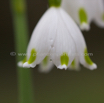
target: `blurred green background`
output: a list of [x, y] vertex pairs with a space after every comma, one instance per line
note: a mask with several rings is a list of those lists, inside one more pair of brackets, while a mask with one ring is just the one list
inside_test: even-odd
[[[35, 103], [104, 103], [104, 29], [102, 29], [98, 27], [92, 23], [91, 26], [91, 30], [88, 32], [83, 32], [88, 48], [89, 53], [93, 53], [92, 60], [98, 65], [98, 69], [93, 71], [91, 71], [87, 69], [82, 67], [80, 72], [71, 71], [59, 70], [55, 67], [53, 69], [50, 73], [46, 74], [39, 73], [38, 70], [38, 65], [35, 69], [31, 69], [33, 78], [34, 89], [35, 97], [34, 95], [35, 101]], [[9, 0], [2, 0], [4, 1], [0, 1], [0, 50], [0, 103], [17, 103], [18, 101], [17, 79], [16, 66], [15, 57], [11, 56], [10, 57], [10, 52], [15, 52], [14, 45], [14, 38], [12, 20], [12, 16], [11, 14]], [[29, 28], [30, 36], [36, 24], [42, 15], [47, 9], [48, 7], [47, 0], [27, 0], [27, 11]]]

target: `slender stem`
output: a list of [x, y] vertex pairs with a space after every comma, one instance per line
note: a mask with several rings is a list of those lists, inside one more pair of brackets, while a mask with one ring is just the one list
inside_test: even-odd
[[[14, 28], [15, 40], [15, 47], [17, 54], [16, 58], [17, 62], [23, 59], [25, 57], [21, 56], [18, 56], [18, 53], [25, 53], [28, 41], [28, 31], [27, 22], [26, 11], [26, 7], [25, 0], [10, 0], [12, 13], [13, 19]], [[30, 69], [26, 69], [17, 67], [18, 77], [18, 81], [19, 97], [19, 103], [33, 103], [33, 93], [32, 86], [31, 73]]]
[[54, 6], [55, 7], [60, 7], [61, 5], [62, 0], [48, 0], [49, 4], [50, 7]]

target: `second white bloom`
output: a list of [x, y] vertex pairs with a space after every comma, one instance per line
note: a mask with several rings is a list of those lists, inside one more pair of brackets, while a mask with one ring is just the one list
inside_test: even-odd
[[73, 19], [80, 27], [81, 30], [89, 30], [90, 28], [90, 23], [93, 21], [95, 21], [96, 24], [101, 27], [104, 27], [104, 0], [63, 0], [62, 2], [62, 6], [69, 14]]

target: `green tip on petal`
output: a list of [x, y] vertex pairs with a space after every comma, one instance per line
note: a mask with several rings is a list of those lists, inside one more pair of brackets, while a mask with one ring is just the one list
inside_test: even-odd
[[61, 1], [63, 0], [48, 0], [49, 2], [49, 6], [52, 7], [52, 6], [55, 7], [60, 7], [61, 5]]
[[71, 64], [72, 67], [75, 68], [75, 59], [74, 59]]
[[87, 49], [85, 49], [84, 54], [85, 61], [88, 63], [86, 64], [93, 65], [93, 63], [90, 58], [88, 54]]
[[61, 65], [66, 65], [67, 66], [69, 62], [69, 58], [67, 53], [63, 53], [60, 58], [61, 62]]
[[86, 11], [85, 12], [84, 8], [80, 8], [79, 11], [79, 16], [80, 22], [81, 24], [86, 23], [88, 23], [88, 19]]
[[43, 61], [43, 65], [46, 66], [48, 63], [48, 56], [46, 56]]
[[31, 52], [30, 59], [29, 57], [28, 64], [32, 64], [36, 59], [36, 55], [37, 53], [35, 49], [32, 49]]
[[103, 12], [102, 19], [104, 22], [104, 14]]

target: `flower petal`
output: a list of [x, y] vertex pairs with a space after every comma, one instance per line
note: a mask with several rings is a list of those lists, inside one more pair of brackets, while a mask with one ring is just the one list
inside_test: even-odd
[[104, 0], [95, 0], [94, 2], [95, 6], [94, 4], [95, 9], [94, 7], [95, 11], [95, 16], [94, 14], [95, 22], [96, 24], [101, 27], [104, 27]]
[[[80, 63], [84, 66], [92, 70], [97, 68], [96, 64], [93, 63], [93, 61], [91, 65], [89, 62], [88, 63], [85, 57], [85, 50], [88, 50], [86, 49], [87, 47], [86, 46], [85, 41], [82, 34], [77, 26], [69, 16], [67, 13], [66, 13], [62, 10], [60, 10], [61, 17], [64, 19], [65, 17], [66, 19], [64, 21], [66, 25], [71, 32], [70, 34], [75, 43], [77, 52], [77, 54], [79, 57]], [[63, 13], [63, 11], [64, 12], [64, 16]], [[90, 58], [89, 59], [90, 61]]]
[[[60, 11], [61, 10], [63, 9], [59, 9], [58, 12], [59, 16], [58, 14], [59, 18], [58, 16], [58, 24], [56, 37], [50, 53], [51, 53], [51, 58], [53, 62], [57, 67], [57, 68], [62, 69], [67, 69], [67, 68], [71, 63], [73, 60], [74, 59], [76, 50], [75, 49], [75, 44], [71, 36], [70, 35], [71, 31], [69, 30], [64, 22], [64, 20], [67, 18], [61, 18]], [[64, 15], [64, 12], [62, 12], [63, 14], [61, 15]]]
[[[51, 48], [51, 44], [52, 45], [55, 38], [57, 26], [57, 15], [56, 8], [53, 7], [48, 10], [47, 11], [40, 20], [33, 32], [29, 45], [27, 51], [27, 57], [28, 61], [22, 65], [25, 67], [35, 67], [37, 63], [38, 65], [48, 54]], [[33, 51], [31, 50], [35, 50], [36, 53], [35, 54], [37, 55], [33, 56], [31, 52]]]
[[51, 60], [50, 61], [50, 56], [46, 56], [39, 66], [39, 71], [45, 73], [46, 73], [50, 72], [53, 66], [54, 66]]
[[89, 30], [90, 29], [90, 25], [88, 25], [92, 22], [91, 21], [93, 18], [92, 10], [90, 10], [90, 9], [92, 2], [93, 1], [87, 0], [63, 0], [62, 5], [62, 6], [69, 14], [75, 21], [78, 25], [79, 23], [79, 27], [80, 25], [81, 30]]
[[18, 64], [16, 64], [20, 67], [23, 67], [23, 65], [27, 60], [26, 56], [23, 60], [23, 61], [18, 62]]
[[68, 67], [69, 70], [73, 70], [78, 71], [80, 70], [80, 66], [78, 57], [75, 57], [75, 58], [71, 64], [70, 67]]

